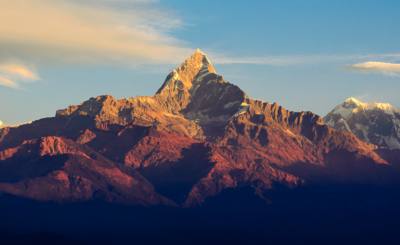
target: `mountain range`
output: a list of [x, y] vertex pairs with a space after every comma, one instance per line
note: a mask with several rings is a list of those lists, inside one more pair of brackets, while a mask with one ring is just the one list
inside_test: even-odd
[[[3, 128], [0, 132], [0, 191], [15, 196], [41, 201], [54, 201], [63, 203], [99, 200], [108, 202], [149, 206], [157, 205], [191, 207], [204, 205], [210, 199], [228, 190], [247, 188], [258, 198], [267, 202], [273, 201], [269, 193], [278, 187], [289, 189], [305, 186], [315, 183], [356, 183], [378, 185], [394, 184], [398, 182], [400, 153], [392, 148], [398, 148], [399, 132], [399, 113], [383, 104], [369, 105], [350, 98], [323, 118], [309, 111], [299, 112], [290, 111], [276, 103], [270, 103], [253, 99], [237, 86], [225, 80], [202, 51], [197, 50], [167, 76], [164, 82], [154, 95], [119, 99], [106, 95], [91, 98], [78, 105], [73, 105], [58, 111], [54, 117], [40, 119], [24, 125]], [[377, 146], [385, 146], [384, 150]]]

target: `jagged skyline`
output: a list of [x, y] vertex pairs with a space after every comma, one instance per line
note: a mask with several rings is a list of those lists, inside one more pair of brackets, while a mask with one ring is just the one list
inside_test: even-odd
[[[109, 94], [120, 98], [141, 95], [151, 95], [163, 79], [165, 74], [198, 47], [207, 53], [225, 79], [241, 87], [253, 97], [272, 102], [278, 102], [293, 111], [310, 110], [323, 116], [339, 103], [350, 97], [356, 97], [365, 101], [389, 102], [395, 106], [400, 106], [399, 89], [399, 35], [393, 32], [400, 21], [396, 10], [400, 7], [397, 1], [353, 1], [342, 3], [311, 1], [304, 3], [273, 1], [259, 1], [251, 4], [218, 2], [185, 3], [181, 1], [58, 1], [37, 0], [23, 4], [19, 0], [5, 3], [0, 16], [5, 19], [2, 23], [14, 22], [13, 29], [6, 25], [0, 26], [0, 102], [3, 106], [0, 110], [0, 119], [8, 125], [12, 125], [52, 115], [54, 111], [93, 96]], [[85, 28], [77, 27], [76, 23], [85, 23]], [[47, 21], [58, 17], [62, 21]], [[56, 34], [59, 29], [64, 30], [62, 35]], [[372, 25], [370, 21], [371, 16], [375, 17]], [[341, 21], [336, 21], [339, 13]], [[208, 11], [211, 5], [214, 11]]]
[[[276, 103], [269, 103], [251, 98], [239, 87], [224, 80], [223, 76], [217, 73], [210, 60], [203, 52], [197, 50], [167, 75], [165, 81], [153, 96], [141, 96], [125, 99], [117, 99], [108, 95], [93, 97], [81, 103], [57, 111], [54, 117], [44, 118], [22, 126], [0, 130], [0, 158], [3, 175], [0, 175], [0, 191], [14, 195], [44, 201], [93, 200], [101, 191], [103, 201], [140, 205], [159, 205], [193, 207], [206, 203], [210, 198], [223, 194], [225, 190], [249, 186], [263, 199], [269, 198], [264, 193], [274, 189], [277, 184], [291, 188], [297, 187], [322, 177], [352, 181], [359, 178], [360, 171], [365, 171], [360, 179], [366, 183], [381, 183], [399, 181], [391, 175], [379, 175], [379, 169], [389, 167], [394, 171], [398, 158], [395, 151], [362, 141], [350, 132], [335, 129], [325, 124], [321, 117], [311, 112], [293, 112]], [[348, 162], [354, 164], [356, 170], [342, 164]], [[318, 171], [306, 173], [303, 169], [313, 169]], [[50, 159], [52, 164], [50, 169], [46, 163]], [[31, 164], [36, 164], [37, 168], [31, 168]]]
[[294, 244], [399, 244], [398, 230], [400, 219], [400, 110], [388, 103], [399, 105], [400, 67], [396, 38], [389, 30], [400, 17], [396, 8], [400, 3], [387, 1], [383, 10], [380, 1], [325, 2], [321, 0], [299, 1], [229, 1], [87, 0], [0, 0], [0, 64], [0, 243], [67, 244]]

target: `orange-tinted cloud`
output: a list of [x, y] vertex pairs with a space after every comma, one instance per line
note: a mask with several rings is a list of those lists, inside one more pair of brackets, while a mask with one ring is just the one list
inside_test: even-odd
[[384, 74], [391, 75], [396, 75], [394, 76], [400, 75], [400, 64], [395, 63], [391, 63], [374, 61], [370, 61], [368, 62], [360, 63], [352, 65], [351, 67], [358, 70], [365, 71], [380, 72]]
[[37, 74], [28, 68], [22, 65], [14, 64], [0, 64], [0, 72], [10, 74], [14, 76], [17, 76], [23, 79], [32, 80], [38, 80], [39, 78]]
[[5, 0], [0, 0], [0, 53], [3, 59], [12, 58], [28, 58], [36, 60], [78, 61], [105, 62], [121, 61], [135, 63], [157, 62], [161, 63], [178, 61], [191, 52], [182, 42], [169, 35], [170, 30], [180, 27], [182, 23], [173, 14], [148, 7], [146, 3], [137, 4], [134, 0], [133, 5], [137, 8], [114, 8], [107, 5], [98, 4], [94, 1], [77, 1], [55, 0], [15, 0], [11, 1]]
[[4, 64], [0, 64], [0, 86], [16, 89], [20, 88], [20, 84], [21, 82], [34, 81], [39, 80], [39, 77], [34, 71], [23, 65], [6, 63]]
[[0, 75], [0, 86], [8, 87], [9, 88], [13, 88], [15, 89], [19, 87], [17, 83], [14, 81], [6, 77]]

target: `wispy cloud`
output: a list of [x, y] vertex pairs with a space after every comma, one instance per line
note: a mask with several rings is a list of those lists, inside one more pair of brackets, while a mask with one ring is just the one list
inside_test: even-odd
[[341, 62], [358, 61], [368, 59], [373, 59], [396, 60], [400, 58], [400, 53], [367, 54], [315, 54], [293, 55], [275, 55], [253, 56], [231, 56], [223, 54], [216, 52], [211, 52], [215, 63], [226, 65], [235, 64], [247, 64], [262, 65], [283, 66], [305, 64], [316, 64], [337, 62]]
[[[194, 50], [189, 44], [173, 36], [173, 31], [184, 27], [185, 23], [170, 9], [161, 8], [157, 0], [28, 0], [0, 0], [0, 61], [17, 59], [36, 64], [42, 62], [88, 62], [120, 65], [121, 64], [134, 65], [149, 64], [174, 64], [179, 63]], [[356, 55], [291, 55], [231, 56], [226, 53], [210, 52], [210, 56], [215, 63], [224, 65], [235, 64], [248, 64], [275, 65], [279, 66], [333, 62], [355, 63], [363, 60], [379, 59], [388, 60], [394, 57], [400, 58], [400, 54]]]
[[396, 63], [392, 63], [375, 61], [369, 61], [367, 62], [359, 63], [351, 65], [351, 68], [354, 69], [362, 71], [371, 72], [378, 72], [386, 75], [395, 76], [400, 76], [400, 64]]
[[341, 56], [327, 55], [275, 55], [268, 56], [270, 55], [262, 56], [227, 56], [219, 54], [216, 54], [214, 59], [215, 63], [224, 65], [243, 64], [262, 65], [281, 66], [294, 65], [310, 63], [314, 63], [324, 61], [330, 61], [338, 59], [347, 59]]
[[36, 73], [25, 66], [24, 65], [12, 64], [0, 64], [0, 72], [5, 73], [12, 75], [17, 76], [23, 79], [32, 80], [38, 80], [39, 78], [37, 74]]
[[176, 62], [190, 53], [191, 49], [186, 48], [185, 43], [173, 37], [169, 32], [182, 26], [182, 21], [169, 11], [159, 9], [150, 1], [142, 0], [138, 1], [106, 0], [95, 1], [57, 0], [32, 0], [28, 1], [20, 0], [0, 0], [0, 59], [8, 59], [12, 58], [27, 59], [35, 61], [47, 61], [51, 60], [78, 62], [107, 62], [122, 61], [126, 63], [151, 63]]
[[4, 86], [5, 87], [17, 89], [19, 87], [18, 84], [14, 81], [1, 75], [0, 76], [0, 86]]
[[21, 87], [20, 84], [23, 82], [27, 82], [39, 80], [39, 77], [36, 72], [23, 65], [17, 64], [6, 63], [4, 64], [0, 64], [0, 86], [2, 86], [10, 88], [17, 89]]

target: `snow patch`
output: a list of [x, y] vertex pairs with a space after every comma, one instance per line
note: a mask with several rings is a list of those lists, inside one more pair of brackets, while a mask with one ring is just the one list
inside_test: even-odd
[[234, 102], [230, 102], [224, 105], [224, 108], [227, 109], [233, 106], [238, 104], [238, 101], [232, 101]]
[[347, 122], [347, 121], [342, 118], [338, 120], [340, 121], [338, 122], [343, 123], [344, 126], [347, 131], [351, 131], [351, 130]]
[[346, 99], [345, 102], [345, 103], [349, 103], [354, 104], [358, 106], [364, 106], [367, 104], [353, 97], [350, 97]]
[[237, 116], [243, 114], [247, 112], [249, 108], [250, 107], [248, 103], [244, 102], [242, 102], [238, 111], [239, 112], [236, 112], [234, 116]]

